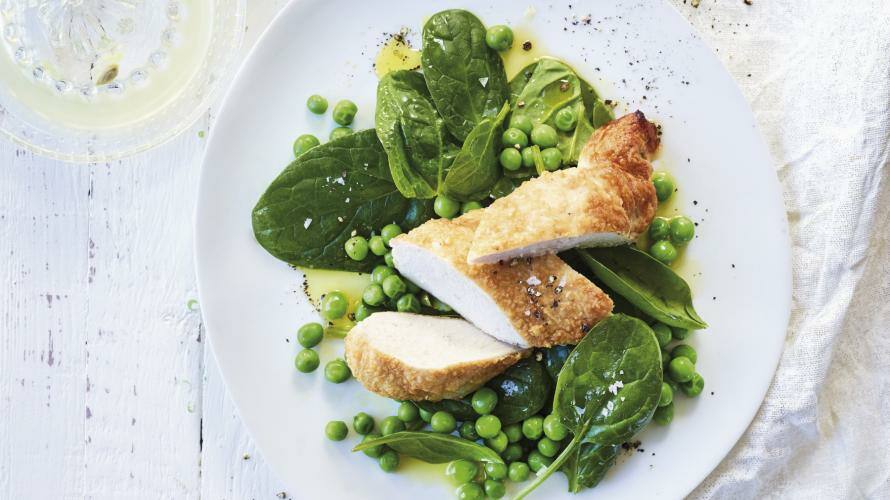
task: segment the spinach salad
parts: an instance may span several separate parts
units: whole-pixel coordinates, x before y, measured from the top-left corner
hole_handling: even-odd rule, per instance
[[[540,174],[577,165],[582,149],[595,130],[615,119],[611,108],[573,68],[556,58],[540,58],[508,80],[500,52],[513,46],[513,33],[506,25],[487,28],[470,11],[448,10],[431,15],[422,30],[421,70],[394,70],[383,76],[378,83],[374,129],[353,132],[349,127],[358,109],[350,100],[336,103],[332,114],[338,126],[324,145],[312,135],[301,135],[294,144],[295,159],[270,185],[252,211],[255,240],[271,254],[295,267],[368,273],[370,280],[359,297],[330,289],[317,304],[328,327],[313,322],[300,328],[297,338],[304,349],[294,358],[297,370],[313,373],[321,364],[315,348],[325,336],[344,337],[351,326],[382,310],[455,317],[452,308],[399,274],[393,263],[389,240],[435,217],[449,218],[481,208]],[[354,449],[376,459],[384,472],[396,471],[402,456],[447,466],[446,473],[457,485],[458,498],[499,498],[506,494],[505,481],[521,483],[516,498],[522,498],[557,471],[566,476],[571,493],[595,487],[615,463],[623,446],[651,422],[669,425],[680,393],[693,398],[702,392],[705,380],[695,369],[696,351],[684,341],[692,331],[708,327],[694,309],[689,285],[669,266],[694,236],[694,224],[685,216],[669,218],[655,217],[646,233],[646,252],[631,246],[575,249],[560,255],[570,266],[604,290],[614,302],[614,314],[594,325],[577,345],[539,348],[462,399],[401,401],[397,414],[377,422],[364,412],[355,416],[351,428],[364,439]],[[326,379],[341,384],[352,376],[344,359],[333,359],[323,367]],[[667,172],[656,172],[652,179],[659,202],[669,200],[676,186]],[[346,422],[333,420],[324,431],[335,442],[350,434]],[[326,98],[313,94],[306,103],[311,112],[322,114],[329,108]]]

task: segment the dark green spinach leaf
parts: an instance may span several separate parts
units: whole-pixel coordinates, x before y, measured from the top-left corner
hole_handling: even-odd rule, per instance
[[[464,459],[477,462],[503,463],[501,457],[491,449],[468,440],[454,436],[430,432],[402,431],[360,443],[351,451],[358,452],[376,446],[385,445],[402,454],[416,458],[428,463],[438,464],[460,459]]]
[[[424,410],[433,413],[440,411],[445,411],[453,415],[457,420],[464,421],[474,421],[479,415],[476,413],[471,404],[471,395],[459,400],[452,400],[446,399],[434,402],[432,401],[416,401],[415,404]]]
[[[553,412],[574,436],[549,468],[515,498],[523,498],[554,472],[568,463],[567,473],[571,484],[580,485],[579,471],[584,471],[585,481],[599,473],[608,454],[595,449],[581,450],[581,445],[587,444],[602,448],[618,445],[628,440],[651,420],[660,396],[662,381],[661,353],[654,332],[641,320],[622,315],[612,315],[595,326],[573,350],[559,374],[554,398]]]
[[[364,130],[313,148],[290,164],[270,185],[254,207],[252,214],[253,229],[257,241],[272,255],[295,266],[354,271],[371,271],[377,260],[354,261],[345,254],[344,244],[354,230],[361,234],[367,234],[395,221],[406,231],[426,221],[433,215],[431,202],[427,200],[409,200],[401,195],[391,178],[386,156],[374,130]]]
[[[379,81],[377,89],[377,104],[375,116],[375,128],[379,139],[387,153],[390,172],[397,188],[406,198],[431,198],[436,195],[438,186],[444,176],[445,168],[446,131],[443,120],[438,114],[429,94],[423,76],[418,72],[401,70],[388,73]]]
[[[612,445],[604,446],[587,443],[582,443],[577,449],[566,461],[561,470],[566,476],[569,482],[569,492],[576,493],[585,488],[591,488],[597,485],[614,464],[621,447],[620,445]]]
[[[560,345],[540,350],[542,357],[541,361],[548,375],[555,386],[559,372],[560,372],[573,348],[573,346],[563,345]]]
[[[547,404],[551,386],[548,376],[541,363],[530,357],[522,360],[510,367],[503,373],[489,381],[486,385],[494,390],[498,395],[498,403],[493,412],[501,421],[505,425],[519,422],[537,413]]]
[[[507,78],[500,55],[485,44],[486,27],[470,12],[454,9],[436,13],[424,24],[421,59],[423,71],[432,99],[450,132],[460,141],[465,141],[473,129],[485,118],[493,118],[500,110],[508,95]]]
[[[501,177],[501,170],[498,159],[503,122],[509,110],[509,106],[505,103],[501,110],[496,117],[483,119],[469,134],[460,151],[455,158],[449,170],[441,187],[443,194],[455,200],[462,201],[474,201],[482,198]]]
[[[577,250],[577,254],[594,275],[616,293],[622,296],[648,316],[671,326],[689,329],[703,329],[708,325],[699,317],[693,306],[691,292],[687,283],[671,269],[647,254],[631,246],[588,249]]]

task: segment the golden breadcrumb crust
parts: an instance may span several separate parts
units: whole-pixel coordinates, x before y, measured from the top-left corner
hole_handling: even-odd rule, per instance
[[[482,386],[486,382],[529,354],[528,350],[512,352],[502,356],[484,360],[453,365],[435,369],[418,368],[377,349],[374,344],[373,336],[359,324],[345,338],[345,358],[354,376],[368,390],[385,397],[398,400],[422,400],[437,401],[443,399],[458,399]]]
[[[605,293],[555,255],[521,259],[482,265],[470,265],[467,261],[467,254],[472,243],[475,231],[486,209],[472,211],[454,220],[434,219],[395,239],[395,244],[412,244],[423,248],[449,263],[462,274],[475,283],[490,296],[517,331],[532,348],[577,343],[589,329],[611,312],[613,303]],[[436,290],[428,290],[435,296]]]

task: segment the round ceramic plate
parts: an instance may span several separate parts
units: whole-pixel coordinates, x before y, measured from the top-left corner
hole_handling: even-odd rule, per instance
[[[518,46],[528,37],[536,51],[567,60],[607,98],[618,102],[617,114],[638,109],[663,126],[663,144],[658,167],[673,172],[680,190],[673,206],[698,222],[697,235],[678,270],[692,285],[697,310],[712,326],[691,337],[707,387],[698,399],[679,397],[674,422],[666,427],[651,426],[640,435],[640,449],[626,453],[599,486],[579,496],[610,498],[678,498],[690,492],[727,454],[752,420],[770,383],[781,351],[790,306],[790,246],[781,194],[772,163],[749,108],[730,76],[671,5],[657,1],[574,3],[488,1],[439,2],[299,0],[287,6],[264,35],[237,76],[214,126],[203,169],[196,218],[196,258],[201,306],[214,352],[239,411],[267,460],[297,498],[452,498],[452,489],[438,468],[406,462],[400,474],[385,474],[366,456],[349,452],[357,437],[337,444],[324,439],[324,424],[330,419],[350,420],[358,410],[382,417],[393,413],[396,404],[368,393],[354,380],[338,386],[326,382],[320,371],[308,376],[294,371],[295,331],[302,323],[318,319],[301,290],[302,275],[266,253],[253,239],[250,211],[271,180],[292,160],[291,143],[302,132],[326,137],[333,125],[329,116],[313,116],[304,107],[307,96],[320,92],[332,103],[347,97],[359,104],[356,128],[372,127],[376,84],[373,59],[387,35],[408,27],[414,40],[426,17],[439,10],[458,6],[472,11],[486,23],[517,26]],[[564,476],[556,474],[534,494],[539,498],[569,497]],[[342,353],[341,341],[327,340],[320,350],[322,363]]]

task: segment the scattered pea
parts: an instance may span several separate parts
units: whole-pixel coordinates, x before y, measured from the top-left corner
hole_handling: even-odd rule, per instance
[[[484,440],[486,446],[498,453],[503,453],[509,445],[508,439],[505,434],[500,430],[494,437],[490,438]],[[478,427],[477,430],[478,433]]]
[[[682,245],[687,243],[693,239],[695,231],[695,227],[693,221],[687,217],[683,216],[678,216],[671,219],[670,224],[670,240],[676,245]]]
[[[508,26],[502,25],[497,25],[487,28],[485,40],[487,45],[492,49],[500,52],[510,49],[513,43],[513,32]]]
[[[506,492],[504,484],[502,482],[490,479],[486,479],[483,486],[486,497],[496,499],[502,498]]]
[[[507,147],[501,151],[499,158],[499,162],[504,169],[508,171],[516,171],[522,167],[522,155],[519,151],[511,147]]]
[[[537,445],[537,449],[540,453],[546,457],[554,457],[559,451],[560,447],[560,443],[549,438],[545,437],[538,441]]]
[[[305,348],[310,348],[316,346],[322,341],[324,332],[322,325],[313,321],[312,323],[308,323],[300,327],[297,334],[297,338],[300,345]]]
[[[384,255],[387,251],[386,245],[381,235],[373,235],[369,240],[369,250],[375,255],[380,256]]]
[[[485,439],[494,438],[501,432],[501,421],[497,416],[491,415],[483,415],[476,420],[475,425],[476,431],[479,436]]]
[[[671,379],[681,384],[692,380],[695,374],[695,368],[693,363],[687,358],[681,356],[679,357],[673,358],[669,364],[668,373]]]
[[[673,338],[681,341],[686,339],[691,334],[692,330],[674,327],[671,328],[672,332]]]
[[[674,181],[668,172],[660,171],[653,174],[652,179],[655,189],[657,198],[659,202],[663,202],[669,200],[675,189]]]
[[[396,309],[398,312],[421,313],[421,305],[416,296],[412,293],[406,293],[398,298],[396,304]]]
[[[465,214],[471,211],[483,208],[482,204],[477,201],[469,201],[471,202],[466,202],[462,204],[461,209],[461,214]]]
[[[352,129],[348,127],[341,127],[343,126],[332,129],[329,135],[329,140],[333,141],[338,139],[352,134]]]
[[[519,460],[523,457],[524,451],[522,447],[519,443],[510,443],[501,454],[503,460],[508,463]]]
[[[383,445],[377,445],[366,449],[362,452],[367,456],[373,458],[377,458],[381,457],[386,450],[386,447]],[[371,432],[366,434],[362,440],[363,443],[371,440],[380,438],[381,436],[379,433]]]
[[[420,417],[423,422],[430,423],[433,413],[426,410],[422,408],[419,408],[419,413]]]
[[[681,389],[686,396],[691,397],[695,397],[701,394],[704,388],[704,379],[699,373],[695,373],[690,381],[680,384]]]
[[[379,457],[378,462],[381,469],[386,472],[393,472],[398,468],[400,461],[399,455],[393,450],[387,450]]]
[[[306,106],[312,113],[317,114],[323,114],[326,112],[328,105],[328,101],[323,97],[319,95],[315,94],[310,96],[307,100]]]
[[[389,251],[384,254],[384,261],[386,265],[390,267],[394,267],[394,262],[392,254],[393,253]]]
[[[348,433],[348,429],[346,423],[342,421],[329,421],[326,425],[325,429],[325,433],[327,438],[333,441],[342,441],[347,437]]]
[[[295,366],[297,370],[303,373],[310,373],[319,367],[319,358],[316,351],[307,348],[300,351],[295,358]]]
[[[554,122],[557,128],[565,132],[571,131],[575,128],[577,121],[577,114],[571,107],[564,107],[557,112],[554,118]]]
[[[406,292],[407,286],[400,276],[393,274],[385,278],[382,283],[382,289],[387,297],[394,299]]]
[[[459,435],[463,438],[471,441],[475,441],[481,438],[476,434],[475,426],[475,422],[466,421],[462,422],[458,428]]]
[[[385,244],[389,247],[390,240],[403,233],[400,226],[396,224],[392,223],[385,226],[381,230],[381,235]]]
[[[676,259],[678,254],[676,249],[669,240],[659,240],[650,247],[650,254],[656,259],[665,264],[670,264]]]
[[[352,123],[357,112],[357,107],[355,103],[349,100],[341,100],[333,107],[332,116],[336,123],[342,126],[346,126]]]
[[[526,115],[516,114],[514,113],[511,117],[509,124],[509,128],[513,129],[517,129],[523,132],[527,136],[531,133],[533,128],[533,124],[530,118]]]
[[[523,482],[527,480],[529,476],[530,472],[530,468],[526,463],[522,462],[511,462],[508,468],[508,478],[513,482]]]
[[[543,455],[539,451],[535,449],[530,452],[527,460],[529,468],[536,473],[544,467],[547,467],[552,464],[552,459]]]
[[[321,301],[321,315],[328,320],[335,320],[344,317],[349,307],[349,300],[343,292],[337,291],[333,291],[324,295]]]
[[[508,469],[507,465],[503,463],[493,462],[486,462],[483,467],[486,477],[490,479],[497,480],[502,480],[507,477]]]
[[[444,411],[437,411],[432,416],[430,422],[431,427],[434,432],[447,434],[454,431],[456,427],[456,421],[453,415]]]
[[[531,142],[535,145],[537,145],[543,149],[553,147],[557,145],[558,139],[557,133],[555,129],[549,125],[545,124],[539,124],[532,129],[531,136]]]
[[[459,459],[451,462],[446,466],[445,475],[457,484],[467,483],[473,480],[476,476],[478,472],[478,467],[476,463],[465,459]]]
[[[376,283],[371,283],[363,289],[362,299],[365,304],[372,306],[378,306],[384,303],[386,297],[383,291],[382,286]]]
[[[406,401],[401,403],[397,411],[397,415],[398,419],[405,423],[417,421],[419,418],[419,412],[417,406],[413,403],[409,401]]]
[[[305,134],[299,136],[295,141],[293,145],[293,151],[296,158],[300,156],[311,149],[319,145],[320,141],[313,135],[309,134]]]
[[[517,423],[515,423],[503,427],[503,431],[507,436],[510,443],[517,443],[522,439],[523,435],[521,425]]]
[[[668,383],[664,382],[663,381],[660,396],[658,404],[659,407],[665,406],[671,403],[673,399],[673,391],[671,387]]]
[[[345,244],[345,251],[348,257],[356,261],[362,261],[367,257],[369,250],[368,242],[367,239],[361,236],[354,236],[347,240]]]
[[[674,403],[672,402],[664,406],[657,408],[653,416],[653,420],[656,424],[664,426],[669,424],[672,420],[674,415]]]
[[[671,357],[687,357],[694,365],[697,361],[697,353],[694,348],[687,344],[680,344],[671,349]]]
[[[667,239],[670,235],[670,221],[664,217],[655,217],[649,225],[648,232],[650,238],[655,241]]]
[[[562,153],[557,147],[551,147],[542,150],[541,152],[544,168],[549,171],[554,171],[559,169],[562,164]]]
[[[435,213],[440,217],[449,219],[457,215],[460,209],[460,203],[443,195],[438,195],[435,199],[433,208]]]
[[[653,324],[652,327],[658,341],[660,347],[665,347],[671,341],[672,337],[672,333],[671,328],[661,322]]]
[[[382,284],[386,277],[396,274],[394,268],[384,265],[378,265],[372,270],[371,279],[371,283]]]
[[[556,441],[560,441],[568,435],[568,429],[562,424],[557,416],[551,414],[544,418],[543,425],[543,431],[547,438]]]
[[[522,167],[527,168],[532,168],[535,166],[534,157],[534,151],[532,147],[526,147],[521,150]]]
[[[510,179],[505,177],[500,178],[491,189],[491,194],[495,199],[503,197],[508,195],[516,188]]]
[[[340,384],[348,380],[351,376],[351,371],[344,360],[339,358],[328,362],[325,367],[325,378],[332,383]]]
[[[353,421],[353,428],[355,432],[361,435],[367,435],[372,432],[375,424],[373,417],[364,412],[360,412],[354,416]]]
[[[522,432],[525,437],[530,440],[539,440],[543,434],[543,417],[535,415],[526,419],[522,424]]]
[[[386,436],[397,432],[405,431],[405,424],[399,417],[395,416],[388,416],[381,421],[380,430],[381,436]]]
[[[358,322],[362,321],[372,314],[378,311],[377,309],[368,305],[364,303],[359,303],[356,308],[353,314],[355,321]]]
[[[478,390],[472,395],[471,404],[474,410],[480,415],[486,415],[491,413],[497,404],[498,400],[497,392],[487,387],[483,387]]]
[[[502,145],[506,148],[516,150],[517,148],[521,149],[527,146],[529,140],[526,132],[518,128],[512,128],[512,127],[505,130],[502,135]]]
[[[480,500],[484,498],[484,492],[481,486],[475,483],[468,483],[463,484],[456,489],[456,495],[459,500]]]

